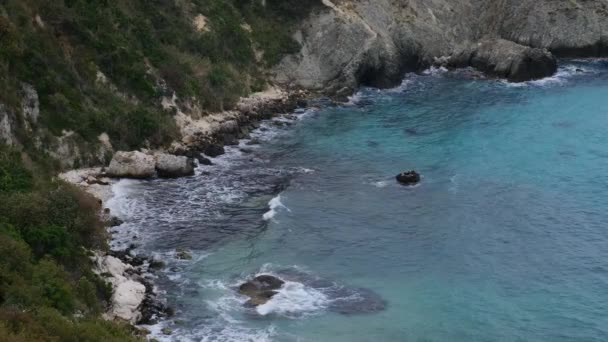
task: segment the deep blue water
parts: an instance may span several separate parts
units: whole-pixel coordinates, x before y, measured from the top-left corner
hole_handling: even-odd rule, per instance
[[[117,236],[137,235],[142,250],[168,260],[169,265],[156,281],[170,303],[178,309],[177,317],[164,323],[176,331],[165,340],[193,341],[608,341],[608,80],[608,61],[565,62],[556,78],[517,85],[472,77],[466,73],[434,72],[430,75],[408,75],[401,87],[390,90],[363,89],[348,106],[324,107],[304,113],[287,128],[268,123],[255,135],[265,143],[242,152],[235,148],[195,177],[170,181],[120,182],[113,205],[128,221]],[[256,310],[242,307],[245,300],[232,288],[257,273],[274,273],[288,280],[288,286],[274,300]],[[393,180],[398,171],[416,169],[424,176],[419,187],[403,187]],[[171,254],[176,247],[188,247],[195,253],[194,261],[176,261]]]

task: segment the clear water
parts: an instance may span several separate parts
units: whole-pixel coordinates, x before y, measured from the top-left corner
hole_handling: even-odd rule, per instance
[[[234,149],[196,177],[170,181],[120,182],[113,205],[128,221],[116,231],[117,243],[136,234],[142,251],[157,254],[169,263],[156,282],[179,312],[175,318],[161,324],[174,328],[173,335],[158,338],[183,341],[608,341],[608,81],[608,61],[566,62],[556,77],[520,85],[474,78],[467,74],[435,71],[428,75],[408,75],[401,87],[383,91],[363,89],[351,105],[306,112],[287,129],[269,123],[257,136],[266,142],[245,152]],[[258,310],[242,307],[246,299],[236,294],[233,287],[257,273],[274,273],[290,279],[289,288]],[[424,176],[420,186],[403,188],[394,181],[395,173],[414,168]],[[196,257],[191,261],[176,261],[171,254],[176,247],[191,247]]]

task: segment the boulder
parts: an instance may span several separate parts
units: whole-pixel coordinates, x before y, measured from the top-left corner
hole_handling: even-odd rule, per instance
[[[557,60],[548,50],[528,47],[509,41],[502,39],[492,39],[483,41],[477,44],[461,47],[449,60],[448,65],[454,67],[462,67],[471,66],[487,74],[498,77],[505,78],[512,82],[520,82],[538,79],[553,75],[557,70]]]
[[[224,147],[218,144],[209,144],[205,149],[203,152],[207,155],[211,157],[216,157],[225,153]]]
[[[404,185],[413,185],[419,183],[421,178],[419,174],[415,171],[411,170],[413,171],[406,171],[401,173],[396,176],[396,180],[400,183]]]
[[[149,178],[155,176],[155,159],[153,156],[137,151],[128,152],[120,151],[114,155],[110,164],[107,170],[107,175],[111,177],[132,178]]]
[[[213,162],[209,159],[200,154],[199,153],[196,157],[200,165],[206,165],[208,166],[213,165]]]
[[[269,301],[272,297],[278,293],[276,290],[280,289],[284,285],[284,281],[274,276],[268,275],[260,275],[251,280],[246,282],[239,286],[238,292],[243,295],[250,297],[249,301],[245,304],[248,306],[256,306],[264,304]]]
[[[178,156],[167,154],[157,154],[155,157],[156,163],[155,167],[159,177],[168,178],[173,178],[186,176],[190,176],[194,174],[194,163],[193,159],[183,156]]]

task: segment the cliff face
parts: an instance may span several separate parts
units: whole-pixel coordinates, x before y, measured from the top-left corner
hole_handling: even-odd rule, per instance
[[[361,84],[383,87],[397,84],[406,72],[437,65],[449,67],[474,67],[493,76],[519,81],[547,76],[556,71],[556,56],[607,56],[608,4],[605,0],[194,0],[185,1],[145,0],[44,2],[29,0],[5,0],[0,8],[0,143],[21,146],[29,153],[42,153],[60,161],[64,168],[106,163],[114,150],[167,146],[183,134],[181,124],[184,120],[200,120],[215,112],[234,109],[241,97],[276,85],[286,88],[301,88],[339,96],[348,95]]]
[[[299,46],[291,36],[295,27],[312,9],[323,6],[319,0],[187,0],[128,0],[106,1],[72,0],[68,1],[0,0],[0,144],[13,145],[30,155],[42,158],[50,156],[65,168],[69,168],[108,162],[113,150],[166,147],[180,135],[176,114],[183,113],[193,119],[200,119],[211,113],[234,109],[242,96],[261,91],[270,86],[266,71],[285,55],[299,50]]]
[[[608,23],[607,3],[599,0],[494,0],[490,1],[476,0],[324,0],[324,8],[316,11],[300,27],[296,35],[302,46],[300,53],[285,57],[274,70],[275,81],[287,87],[302,87],[344,95],[361,84],[384,86],[398,83],[404,71],[420,69],[435,64],[450,66],[472,66],[493,75],[519,81],[547,76],[555,71],[555,61],[551,55],[568,57],[573,56],[594,57],[608,54],[605,34]],[[487,46],[500,47],[492,52],[492,58],[488,58]]]

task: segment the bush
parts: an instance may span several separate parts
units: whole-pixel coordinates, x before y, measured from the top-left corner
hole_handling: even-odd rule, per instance
[[[4,193],[21,192],[31,190],[33,185],[33,178],[31,172],[24,167],[21,162],[21,156],[19,152],[5,148],[0,147],[0,193]]]

